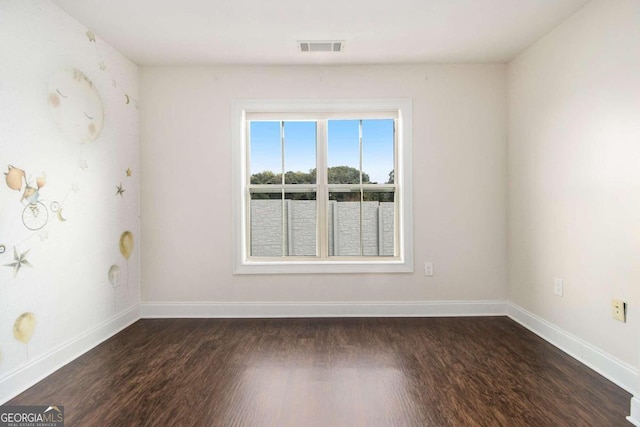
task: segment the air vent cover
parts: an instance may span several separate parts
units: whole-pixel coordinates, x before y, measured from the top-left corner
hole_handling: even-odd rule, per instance
[[[342,52],[344,49],[344,41],[329,40],[331,41],[298,41],[298,50],[305,53],[312,52]]]

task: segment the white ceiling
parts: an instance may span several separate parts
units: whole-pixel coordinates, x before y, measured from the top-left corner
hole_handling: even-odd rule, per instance
[[[52,0],[59,6],[138,65],[265,64],[345,64],[506,62],[551,30],[590,0],[327,0],[321,1],[287,0]],[[327,39],[345,40],[345,50],[341,53],[299,53],[296,40],[323,40]]]

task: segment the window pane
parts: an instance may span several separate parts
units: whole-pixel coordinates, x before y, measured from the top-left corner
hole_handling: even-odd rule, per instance
[[[367,173],[372,183],[393,183],[394,169],[394,121],[391,119],[374,119],[372,120],[363,120],[362,127],[363,140],[362,144],[363,156],[363,171]]]
[[[360,155],[359,132],[359,120],[328,120],[328,180],[329,184],[360,184]]]
[[[317,212],[316,192],[293,192],[291,193],[285,193],[285,211],[286,215],[285,222],[285,228],[287,256],[316,256],[317,252],[316,238],[317,230],[316,224]]]
[[[265,192],[256,190],[251,193],[251,236],[250,255],[258,257],[305,256],[315,256],[317,252],[316,235],[317,204],[315,191],[301,191],[284,193],[284,200],[281,190]]]
[[[251,184],[281,184],[282,170],[282,150],[281,145],[280,122],[274,121],[252,121],[250,124],[250,162]]]
[[[395,248],[395,212],[394,191],[365,191],[363,194],[363,213],[362,217],[363,251],[363,256],[394,256]]]
[[[285,143],[284,142],[285,159],[285,184],[304,184],[315,183],[316,179],[316,122],[304,122],[294,121],[284,123]]]
[[[352,191],[333,191],[329,193],[329,210],[328,214],[329,246],[329,256],[361,256],[361,213],[360,190],[354,190]]]
[[[268,193],[252,193],[250,204],[251,225],[250,232],[250,255],[261,257],[280,257],[284,255],[284,239],[283,216],[283,209],[284,203],[281,192],[272,192]]]
[[[352,190],[350,191],[336,191],[330,192],[330,197],[328,217],[329,243],[329,256],[394,256],[395,250],[395,204],[393,191],[364,191],[360,203],[360,190]]]

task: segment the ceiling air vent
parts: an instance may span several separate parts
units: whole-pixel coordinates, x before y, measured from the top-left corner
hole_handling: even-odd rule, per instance
[[[298,50],[301,52],[342,52],[344,49],[344,41],[298,41]]]

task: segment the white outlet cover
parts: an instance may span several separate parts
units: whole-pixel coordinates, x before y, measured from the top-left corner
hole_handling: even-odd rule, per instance
[[[563,280],[559,278],[554,278],[554,294],[558,295],[559,296],[563,296]]]
[[[426,262],[424,266],[424,272],[425,276],[433,276],[434,272],[433,267],[433,263],[430,262]]]

